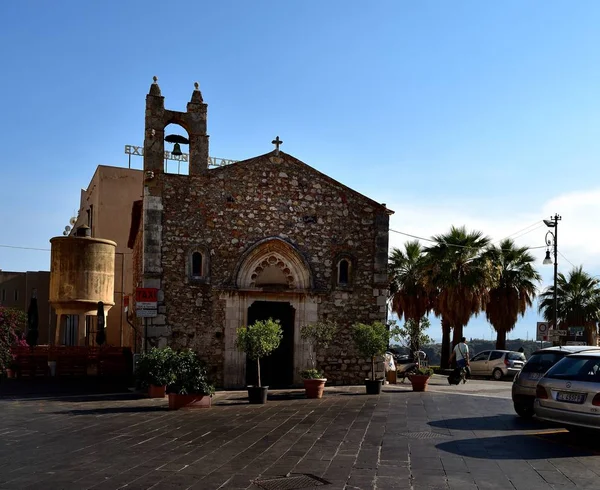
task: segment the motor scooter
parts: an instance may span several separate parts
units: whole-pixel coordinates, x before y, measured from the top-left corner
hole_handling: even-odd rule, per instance
[[[411,374],[415,374],[418,369],[418,364],[416,360],[412,357],[408,356],[400,356],[395,360],[396,364],[396,378],[401,379],[401,383],[404,383],[407,377]]]

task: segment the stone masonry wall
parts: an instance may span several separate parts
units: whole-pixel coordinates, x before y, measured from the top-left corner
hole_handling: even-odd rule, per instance
[[[385,207],[353,191],[282,152],[277,158],[271,154],[192,176],[161,174],[163,216],[162,223],[162,287],[166,309],[166,322],[171,333],[170,343],[175,347],[191,347],[210,364],[217,385],[223,381],[225,300],[221,299],[223,292],[235,291],[235,273],[241,256],[258,242],[269,237],[278,237],[292,244],[305,258],[310,266],[314,285],[310,293],[320,295],[319,318],[334,320],[343,328],[334,345],[318,355],[322,366],[331,382],[336,384],[361,382],[370,367],[369,360],[359,359],[351,342],[349,328],[352,323],[385,319],[387,291],[387,247],[388,215]],[[193,279],[189,273],[191,256],[194,251],[203,252],[208,274],[202,279]],[[343,257],[352,262],[351,284],[344,286],[337,285],[336,261]]]

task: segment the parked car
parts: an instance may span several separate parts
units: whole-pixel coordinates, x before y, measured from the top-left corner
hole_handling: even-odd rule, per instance
[[[500,380],[505,377],[511,375],[513,376],[521,370],[526,361],[525,355],[521,352],[502,350],[492,350],[479,353],[470,359],[470,363],[471,375],[476,376],[490,376],[496,380]]]
[[[586,351],[566,356],[554,365],[539,381],[536,388],[536,398],[534,404],[535,415],[542,420],[560,424],[570,428],[600,429],[600,351]]]
[[[512,387],[512,398],[515,411],[521,417],[528,418],[534,416],[534,402],[536,393],[536,389],[538,382],[549,369],[566,356],[572,354],[585,351],[591,351],[595,350],[600,351],[600,348],[591,346],[557,346],[540,349],[534,352],[519,373],[515,377]]]

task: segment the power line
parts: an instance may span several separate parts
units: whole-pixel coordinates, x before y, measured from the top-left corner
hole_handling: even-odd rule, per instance
[[[51,250],[52,249],[37,248],[33,247],[17,246],[0,244],[0,248],[6,248],[13,249],[26,250],[43,251],[50,252]],[[121,254],[130,255],[134,252],[115,252],[115,254]],[[95,254],[102,253],[107,253],[111,254],[113,252],[94,252]]]
[[[575,264],[574,264],[565,256],[561,252],[557,250],[558,254],[562,257],[570,264],[575,268],[576,268]]]
[[[499,240],[496,241],[498,242],[510,238],[522,232],[523,231],[527,230],[532,227],[540,223],[544,223],[543,222],[542,220],[539,220],[524,228],[505,237]]]
[[[17,246],[5,245],[0,245],[1,249],[2,248],[21,249],[26,250],[49,251],[52,251],[49,249],[38,248],[30,247]]]
[[[532,232],[544,227],[545,226],[543,223],[531,229],[512,238],[513,241],[526,235]]]
[[[429,238],[421,237],[403,232],[397,230],[389,229],[389,231],[406,236],[417,239],[435,243],[439,243],[438,241]],[[480,249],[477,247],[473,247],[465,245],[453,244],[443,242],[450,247],[460,248],[475,249]],[[526,247],[531,250],[546,248],[546,244],[542,246],[532,247]],[[506,249],[499,249],[502,250],[508,250]]]

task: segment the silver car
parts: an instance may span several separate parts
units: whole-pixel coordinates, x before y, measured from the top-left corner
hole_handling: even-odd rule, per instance
[[[543,420],[567,426],[596,429],[600,429],[600,351],[589,351],[570,355],[565,357],[553,366],[540,380],[536,388],[536,398],[534,404],[534,410],[537,417]]]
[[[533,353],[520,372],[515,377],[512,387],[512,399],[516,413],[521,417],[528,418],[534,416],[534,402],[536,393],[536,389],[538,382],[548,370],[564,357],[571,354],[586,351],[600,351],[600,348],[591,346],[556,346],[538,350]]]
[[[470,359],[470,364],[471,374],[475,376],[490,376],[496,380],[500,380],[504,377],[517,374],[522,368],[526,361],[525,355],[519,352],[503,350],[492,350],[479,353]]]

